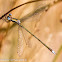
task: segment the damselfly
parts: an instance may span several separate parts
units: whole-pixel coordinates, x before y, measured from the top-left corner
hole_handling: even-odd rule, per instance
[[[47,48],[53,53],[55,54],[55,52],[45,44],[38,38],[28,30],[21,24],[20,20],[16,19],[17,18],[12,18],[9,13],[9,16],[7,18],[8,20],[13,22],[17,24],[22,28],[24,29],[34,37],[39,41]],[[16,20],[18,21],[15,21]],[[22,42],[23,44],[23,41]],[[23,47],[22,46],[22,48],[23,48]]]
[[[20,27],[26,30],[27,32],[30,33],[33,37],[35,37],[39,42],[41,42],[45,47],[48,48],[48,50],[50,50],[53,53],[55,54],[55,52],[45,44],[43,42],[23,26],[21,23],[22,23],[22,21],[20,21],[20,19],[16,19],[16,18],[14,18],[11,16],[11,14],[9,14],[8,16],[6,16],[8,13],[17,8],[26,4],[28,4],[28,3],[37,2],[37,1],[32,1],[22,4],[12,9],[0,17],[0,19],[3,19],[3,17],[5,17],[5,19],[4,20],[9,20],[6,22],[11,21],[19,25],[19,27]],[[39,8],[39,11],[43,10],[50,5],[49,4],[45,6],[40,10]],[[38,13],[38,9],[35,12],[31,13],[31,15],[29,17],[32,16],[33,14]],[[20,44],[20,47],[18,47],[22,49],[23,48],[23,46],[21,47],[21,45],[23,44],[23,39],[21,44],[19,43]],[[23,37],[21,36],[22,34],[20,35],[21,37],[20,37],[20,40]],[[17,53],[20,54],[21,52]],[[19,35],[21,32],[19,32]],[[40,2],[41,0],[39,0]],[[21,50],[23,52],[23,50]],[[6,17],[5,16],[6,16]],[[22,19],[21,19],[22,20]],[[20,29],[20,28],[19,28]]]

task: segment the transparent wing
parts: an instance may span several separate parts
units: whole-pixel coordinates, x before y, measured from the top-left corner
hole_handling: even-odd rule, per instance
[[[24,39],[21,29],[22,28],[18,26],[18,48],[17,52],[20,57],[23,53],[24,49]]]
[[[25,42],[25,43],[27,47],[31,47],[32,45],[31,44],[30,37],[33,36],[24,29],[22,27],[21,30],[22,31]]]

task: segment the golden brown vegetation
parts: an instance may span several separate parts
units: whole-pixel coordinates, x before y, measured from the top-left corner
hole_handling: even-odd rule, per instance
[[[45,47],[38,41],[32,36],[27,32],[24,29],[20,28],[20,31],[22,32],[21,30],[23,30],[23,34],[21,34],[25,36],[20,39],[24,41],[23,44],[24,48],[22,53],[21,51],[21,56],[19,57],[17,53],[17,49],[18,37],[18,25],[11,22],[8,23],[1,19],[0,22],[0,60],[3,59],[3,61],[0,61],[1,62],[3,62],[5,58],[6,59],[27,59],[27,61],[20,61],[23,62],[62,62],[62,58],[61,60],[62,56],[62,1],[58,0],[47,0],[49,1],[45,0],[47,1],[42,1],[38,2],[25,5],[19,8],[14,10],[15,11],[10,12],[12,15],[12,17],[16,18],[21,20],[23,25],[31,32],[34,34],[41,40],[51,48],[58,54],[55,55],[53,54]],[[31,0],[0,0],[0,16],[1,16],[8,11],[13,8],[23,3],[30,1]],[[43,7],[49,4],[51,5],[47,7],[43,10],[41,10],[42,8]],[[9,60],[5,61],[6,62],[11,62],[11,61],[12,60],[7,61]],[[15,60],[12,61],[13,62],[15,62]],[[18,60],[17,62],[19,62]]]

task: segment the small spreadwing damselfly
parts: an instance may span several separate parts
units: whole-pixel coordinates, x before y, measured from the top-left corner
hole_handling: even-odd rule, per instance
[[[20,27],[24,29],[34,37],[39,41],[49,50],[54,54],[55,54],[55,52],[45,44],[38,38],[28,30],[21,24],[20,20],[16,19],[17,18],[12,18],[10,13],[8,17],[7,15],[7,18],[8,20],[13,22],[19,25],[19,27]],[[18,21],[15,21],[16,20]]]
[[[40,42],[49,50],[54,54],[56,54],[53,50],[41,41],[39,38],[36,37],[34,34],[31,33],[28,29],[25,28],[23,25],[21,24],[22,22],[20,21],[20,19],[16,19],[16,18],[14,18],[11,16],[11,14],[8,15],[7,17],[6,15],[15,9],[26,4],[25,4],[32,3],[32,2],[37,2],[37,1],[29,1],[29,2],[20,5],[10,10],[10,11],[9,11],[0,17],[0,19],[3,19],[4,16],[6,18],[6,20],[9,20],[6,22],[11,21],[19,25],[19,27],[20,27],[24,29],[34,37]],[[20,54],[21,52],[17,53]],[[41,1],[41,0],[38,0],[38,1]],[[43,10],[45,7],[43,7]],[[23,40],[21,44],[23,43]],[[18,48],[21,47],[21,45]],[[35,11],[37,13],[37,11]],[[23,52],[22,50],[21,50]],[[48,5],[47,5],[48,6]],[[41,10],[40,10],[41,11]],[[32,14],[31,14],[32,15]],[[6,17],[5,16],[6,16]],[[20,43],[19,43],[20,44]],[[23,47],[22,47],[23,48]]]

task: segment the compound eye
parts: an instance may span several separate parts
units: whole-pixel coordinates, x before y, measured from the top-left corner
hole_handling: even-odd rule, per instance
[[[10,17],[12,14],[9,14]]]
[[[11,20],[11,18],[9,17],[6,18],[9,20]]]

